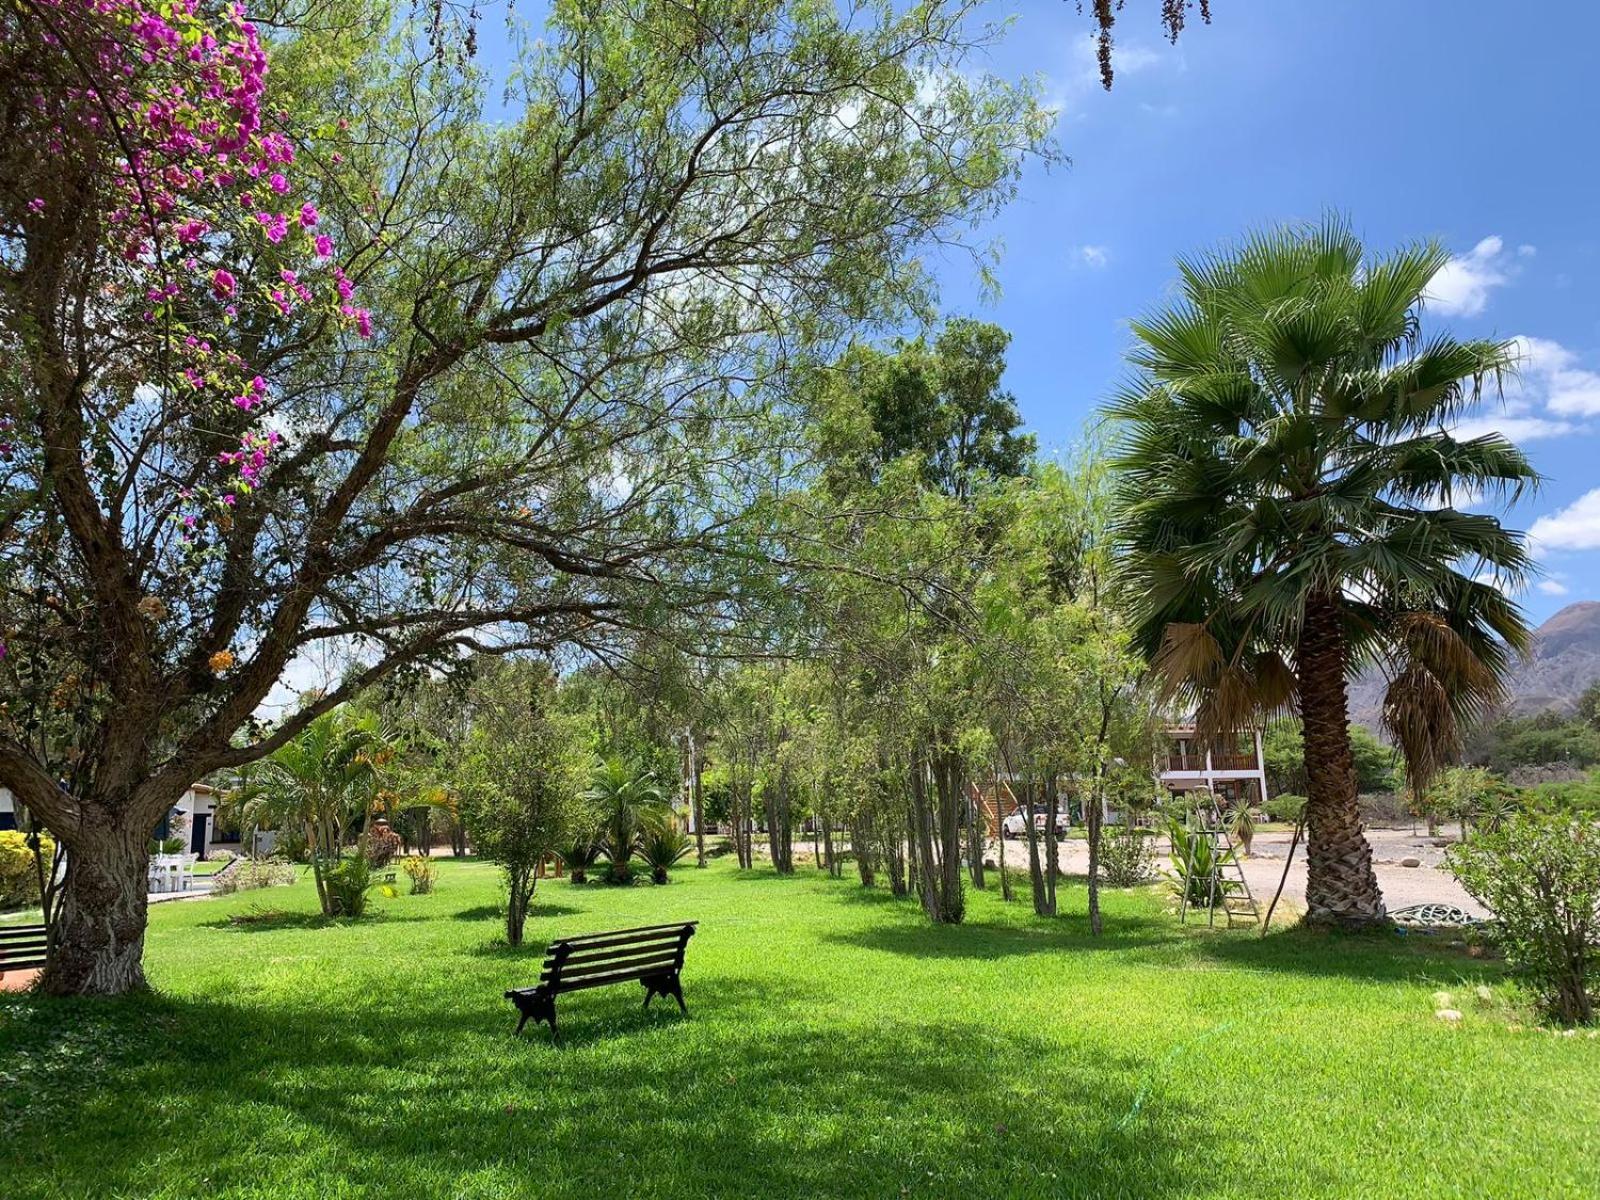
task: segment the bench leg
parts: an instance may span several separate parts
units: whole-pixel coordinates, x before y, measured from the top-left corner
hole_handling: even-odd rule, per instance
[[[516,996],[512,997],[520,1013],[520,1018],[513,1036],[519,1035],[530,1019],[548,1024],[554,1038],[556,1027],[554,996]]]
[[[679,976],[675,973],[670,979],[669,983],[671,993],[676,1000],[680,1008],[680,1012],[686,1015],[687,1011]]]

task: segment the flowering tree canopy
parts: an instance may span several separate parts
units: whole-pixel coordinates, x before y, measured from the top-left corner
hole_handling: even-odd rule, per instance
[[[355,691],[398,673],[454,667],[468,652],[599,647],[648,628],[688,641],[782,587],[763,570],[762,511],[798,467],[796,381],[863,328],[925,312],[932,293],[917,254],[930,241],[953,246],[1006,196],[1048,129],[1034,91],[972,73],[969,56],[988,36],[954,0],[903,13],[878,0],[852,8],[770,0],[720,10],[589,0],[558,4],[543,38],[522,47],[502,118],[487,121],[483,77],[381,0],[372,0],[333,37],[284,36],[263,59],[258,34],[232,9],[4,0],[0,74],[0,399],[8,425],[0,535],[0,627],[11,649],[1,666],[0,779],[67,844],[69,867],[46,986],[55,991],[122,991],[141,980],[143,848],[151,826],[196,778],[264,756]],[[331,653],[345,669],[266,732],[251,723],[287,668]]]

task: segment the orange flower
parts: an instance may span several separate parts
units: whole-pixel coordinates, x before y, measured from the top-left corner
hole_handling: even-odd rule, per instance
[[[223,674],[233,666],[236,660],[232,651],[224,649],[214,653],[208,658],[208,665],[211,671],[217,675]]]

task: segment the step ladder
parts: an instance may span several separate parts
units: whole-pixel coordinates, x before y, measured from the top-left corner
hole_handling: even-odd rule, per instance
[[[1245,924],[1260,924],[1261,917],[1214,794],[1209,794],[1193,813],[1187,849],[1180,908],[1180,924],[1185,924],[1190,904],[1190,881],[1195,867],[1196,847],[1199,838],[1205,838],[1210,846],[1211,870],[1203,877],[1208,896],[1207,925],[1213,927],[1219,906],[1230,929],[1236,921]]]

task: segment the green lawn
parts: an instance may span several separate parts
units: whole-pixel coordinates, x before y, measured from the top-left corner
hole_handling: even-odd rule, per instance
[[[1108,937],[1092,943],[1077,916],[1045,923],[989,894],[973,896],[965,927],[930,929],[912,907],[815,874],[740,876],[725,860],[705,873],[683,868],[667,888],[541,883],[526,949],[497,946],[496,875],[489,865],[442,861],[437,895],[379,900],[375,920],[323,926],[308,886],[154,908],[147,963],[157,994],[116,1004],[0,997],[0,1193],[7,1197],[176,1197],[1033,1196],[1594,1196],[1600,1193],[1600,1040],[1513,1029],[1514,1017],[1474,999],[1475,984],[1499,985],[1495,967],[1464,956],[1393,941],[1180,930],[1153,893],[1111,896]],[[548,936],[682,918],[699,919],[684,978],[691,1015],[639,1010],[640,988],[603,988],[562,999],[563,1046],[533,1028],[517,1041],[504,988],[533,981]],[[1450,989],[1467,1015],[1460,1029],[1435,1019],[1431,992]]]

